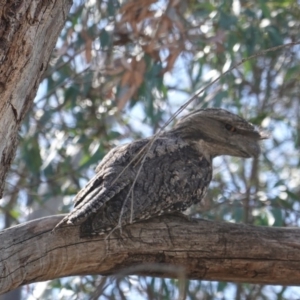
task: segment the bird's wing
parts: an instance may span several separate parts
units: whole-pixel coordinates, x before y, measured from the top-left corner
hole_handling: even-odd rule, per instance
[[[117,147],[111,150],[104,158],[100,164],[96,167],[96,174],[87,184],[75,197],[73,201],[75,206],[72,212],[65,217],[56,227],[58,227],[64,224],[80,224],[86,220],[90,215],[96,212],[108,201],[133,181],[135,174],[131,162],[132,159],[137,156],[142,148],[146,145],[148,141],[146,138],[135,142]]]
[[[184,211],[193,204],[199,203],[206,193],[206,190],[212,178],[212,168],[211,161],[207,159],[200,151],[181,140],[177,143],[176,139],[170,139],[166,142],[159,141],[153,146],[153,151],[149,151],[148,156],[151,159],[146,159],[142,169],[136,181],[134,190],[132,194],[133,202],[133,209],[130,207],[132,202],[128,202],[124,210],[123,218],[124,222],[128,222],[130,214],[133,214],[134,221],[151,217],[175,211]],[[113,206],[117,206],[117,198]]]
[[[137,165],[133,167],[134,173],[132,182],[121,190],[112,198],[106,203],[105,207],[101,207],[94,217],[88,218],[81,227],[80,233],[82,237],[108,231],[117,226],[123,226],[156,216],[177,211],[184,211],[193,204],[199,203],[204,196],[212,176],[212,170],[211,161],[206,159],[204,155],[194,146],[172,136],[166,139],[162,137],[158,138],[153,144],[151,148],[146,151],[146,157],[142,156],[137,160]]]

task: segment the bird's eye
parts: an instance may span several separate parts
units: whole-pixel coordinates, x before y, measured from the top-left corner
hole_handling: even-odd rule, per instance
[[[236,132],[237,130],[235,127],[229,124],[225,124],[225,128],[229,131],[232,132]]]

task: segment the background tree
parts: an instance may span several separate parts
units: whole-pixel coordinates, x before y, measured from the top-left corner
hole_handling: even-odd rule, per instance
[[[192,94],[242,59],[264,49],[299,40],[300,10],[297,1],[260,1],[254,4],[247,1],[158,1],[152,0],[130,1],[105,0],[99,1],[75,1],[68,19],[58,41],[51,63],[45,75],[31,112],[22,126],[17,156],[7,179],[5,197],[0,202],[3,213],[3,224],[9,226],[30,218],[70,211],[71,199],[93,174],[93,168],[113,146],[155,133],[165,122]],[[300,111],[299,106],[299,46],[293,46],[248,61],[201,94],[187,109],[198,107],[222,107],[251,119],[254,124],[268,128],[272,133],[271,139],[265,142],[262,156],[257,160],[245,161],[229,158],[218,158],[215,162],[214,180],[204,203],[189,210],[191,215],[217,220],[222,220],[268,226],[298,226],[300,189],[299,154]],[[55,280],[46,286],[42,298],[61,297],[88,298],[97,289],[104,299],[126,297],[129,287],[134,295],[150,299],[173,298],[177,295],[178,284],[177,280],[143,277],[127,277],[114,282],[111,278],[87,276]],[[256,299],[300,296],[297,289],[258,285],[189,281],[187,285],[189,299],[213,299],[217,298]],[[32,284],[24,293],[24,298],[42,289]]]

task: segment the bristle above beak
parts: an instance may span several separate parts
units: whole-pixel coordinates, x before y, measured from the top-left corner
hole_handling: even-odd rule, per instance
[[[258,132],[260,137],[260,140],[266,139],[270,138],[271,134],[269,132],[265,131],[260,128],[258,128]]]

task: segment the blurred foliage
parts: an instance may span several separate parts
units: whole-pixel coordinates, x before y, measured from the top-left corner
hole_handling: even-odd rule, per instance
[[[241,60],[262,50],[286,43],[299,41],[300,9],[298,2],[294,0],[247,1],[241,0],[224,1],[192,0],[152,0],[128,1],[110,0],[82,1],[76,0],[74,4],[56,47],[31,111],[21,129],[19,150],[7,180],[5,197],[1,201],[3,224],[9,226],[35,217],[70,211],[72,206],[71,199],[93,174],[93,168],[113,146],[155,133],[164,123],[191,95]],[[245,160],[234,158],[216,158],[214,164],[214,178],[205,201],[188,212],[198,217],[267,226],[298,226],[300,207],[300,155],[300,118],[299,89],[300,65],[299,44],[247,61],[204,92],[189,107],[190,111],[196,107],[222,107],[250,119],[255,124],[269,130],[272,134],[269,140],[263,142],[262,154],[259,159]],[[103,299],[175,299],[178,295],[178,280],[130,276],[119,280],[97,276],[87,276],[53,280],[42,288],[32,285],[23,290],[24,300],[33,295],[40,299],[96,299],[98,294]],[[192,281],[188,281],[186,285],[187,299],[295,299],[300,297],[299,289],[258,285]]]

